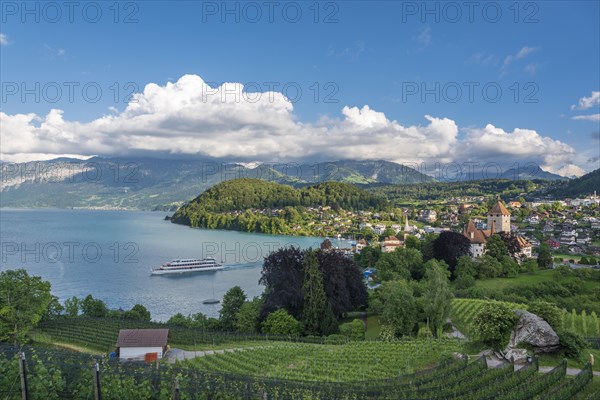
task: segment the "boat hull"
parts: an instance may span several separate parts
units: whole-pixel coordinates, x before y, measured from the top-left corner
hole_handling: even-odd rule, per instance
[[[161,269],[155,269],[151,271],[151,275],[163,275],[184,274],[197,273],[206,272],[210,272],[214,271],[223,270],[225,266],[219,265],[218,266],[214,266],[198,268],[191,267],[187,268]]]

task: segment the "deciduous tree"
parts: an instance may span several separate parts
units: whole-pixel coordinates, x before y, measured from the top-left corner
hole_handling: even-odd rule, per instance
[[[16,345],[23,342],[25,337],[26,333],[38,323],[46,311],[52,299],[50,291],[51,287],[50,283],[42,280],[40,276],[30,276],[24,269],[0,271],[0,340],[10,340]]]
[[[263,329],[263,333],[282,335],[291,335],[295,336],[300,335],[302,328],[302,324],[291,315],[284,309],[280,309],[271,313],[270,313],[262,325]]]
[[[452,295],[449,285],[449,280],[450,274],[444,262],[434,260],[430,260],[425,265],[425,290],[423,296],[423,310],[434,336],[438,335],[449,314],[450,310]]]
[[[413,332],[418,320],[418,313],[417,304],[412,290],[406,281],[390,281],[385,283],[378,289],[380,299],[383,300],[381,319],[382,324],[393,327],[395,336],[408,336]]]
[[[463,235],[457,232],[445,231],[439,235],[439,237],[433,241],[433,254],[436,259],[445,261],[449,267],[452,275],[455,269],[458,259],[462,256],[470,255],[470,241]]]
[[[238,286],[234,286],[226,292],[223,298],[222,306],[219,312],[220,318],[219,318],[221,326],[223,330],[232,331],[236,328],[237,317],[243,304],[246,300],[246,296],[243,290]]]
[[[518,319],[513,310],[506,305],[501,303],[487,303],[479,309],[474,318],[472,324],[475,335],[485,343],[498,350],[504,347],[508,341],[510,334]]]

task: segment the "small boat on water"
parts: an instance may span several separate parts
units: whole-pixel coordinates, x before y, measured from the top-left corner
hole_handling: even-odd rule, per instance
[[[215,258],[207,258],[203,259],[176,259],[166,263],[159,267],[151,270],[151,275],[155,275],[176,274],[198,272],[216,271],[224,269],[223,265],[216,262]]]
[[[206,305],[220,304],[220,300],[215,298],[214,287],[214,283],[212,286],[212,298],[204,300],[202,303]]]

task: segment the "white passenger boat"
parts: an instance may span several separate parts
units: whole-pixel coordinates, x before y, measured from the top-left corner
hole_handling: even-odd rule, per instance
[[[215,271],[224,269],[223,265],[216,262],[215,258],[206,258],[204,259],[176,259],[166,263],[159,267],[151,270],[151,275],[157,275],[172,274],[185,273],[200,272]]]

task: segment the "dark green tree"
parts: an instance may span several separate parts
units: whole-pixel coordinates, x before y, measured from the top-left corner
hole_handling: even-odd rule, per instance
[[[262,308],[263,302],[260,297],[254,297],[251,301],[247,301],[241,306],[240,310],[237,315],[236,328],[239,332],[248,333],[256,333],[260,332],[260,312]]]
[[[304,259],[304,282],[303,286],[304,306],[302,317],[305,333],[311,335],[326,336],[335,332],[338,330],[338,323],[333,313],[324,289],[323,279],[323,275],[319,268],[319,264],[315,253],[312,249],[306,252]]]
[[[393,252],[387,253],[383,253],[376,264],[379,279],[383,281],[414,278],[415,279],[421,279],[423,275],[423,262],[421,253],[417,249],[399,248]]]
[[[505,255],[500,261],[502,265],[502,276],[507,277],[516,277],[518,274],[519,269],[519,265],[517,263],[513,258],[508,255]]]
[[[128,319],[144,321],[151,322],[151,314],[146,307],[140,304],[135,304],[131,310],[125,312],[123,315],[124,318]]]
[[[51,320],[56,318],[63,314],[64,310],[63,304],[61,305],[57,296],[51,295],[51,299],[45,312],[42,317],[42,320]]]
[[[510,255],[504,241],[499,234],[493,234],[487,241],[485,247],[487,255],[493,257],[501,262],[504,257]]]
[[[482,279],[498,277],[502,275],[503,269],[502,264],[495,258],[489,255],[485,254],[483,256],[478,258],[476,262],[477,264],[478,278]]]
[[[427,261],[435,257],[434,244],[439,235],[434,233],[430,233],[425,235],[423,242],[421,244],[421,251],[424,261]]]
[[[84,298],[81,302],[81,306],[82,314],[87,317],[92,317],[99,318],[106,317],[108,313],[108,309],[106,305],[102,300],[98,299],[94,299],[91,294]]]
[[[303,265],[304,252],[298,248],[293,246],[285,248],[281,248],[269,254],[265,259],[263,265],[262,274],[259,282],[265,286],[265,299],[261,313],[261,320],[264,320],[268,314],[282,308],[286,309],[290,314],[296,318],[300,318],[302,314],[303,304],[303,299],[302,288],[304,276]]]
[[[474,260],[469,256],[463,256],[458,259],[456,268],[454,272],[455,278],[464,277],[466,276],[475,277],[477,276],[477,266]]]
[[[453,274],[458,260],[459,258],[470,254],[470,241],[463,235],[457,232],[445,231],[439,235],[439,237],[433,241],[433,253],[435,258],[446,262],[450,269],[451,274]]]
[[[262,326],[263,333],[279,335],[286,335],[297,336],[301,334],[302,330],[302,324],[291,315],[284,309],[280,309],[269,314],[263,323]]]
[[[417,303],[412,290],[406,281],[390,281],[384,283],[378,290],[379,296],[383,301],[382,313],[380,318],[383,325],[392,327],[396,337],[411,335],[418,321],[418,312]]]
[[[482,341],[496,350],[503,349],[508,342],[510,334],[518,319],[514,311],[506,305],[502,303],[486,303],[477,312],[473,320],[472,327],[475,334]]]
[[[240,286],[234,286],[226,292],[223,298],[222,306],[219,312],[219,318],[222,329],[228,331],[232,331],[236,329],[236,326],[238,314],[242,306],[246,300],[246,295]]]
[[[42,280],[40,276],[31,276],[23,269],[0,271],[0,340],[11,341],[15,344],[23,343],[26,333],[38,323],[47,310],[52,298],[50,291],[51,287],[50,283]]]
[[[539,248],[538,253],[537,262],[539,269],[547,269],[551,266],[552,262],[552,256],[549,245],[546,243],[542,243]]]
[[[342,252],[338,251],[329,252],[317,251],[316,254],[319,264],[320,269],[323,274],[323,281],[326,295],[335,317],[339,318],[348,312],[362,309],[367,306],[368,298],[367,289],[363,279],[363,275],[351,259],[348,259]]]
[[[379,247],[366,246],[368,247],[363,248],[361,252],[354,255],[354,260],[357,266],[364,269],[371,268],[375,266],[380,257],[381,257],[382,253]]]
[[[412,249],[421,250],[421,242],[416,236],[410,235],[405,239],[405,247],[409,249]]]

